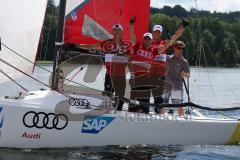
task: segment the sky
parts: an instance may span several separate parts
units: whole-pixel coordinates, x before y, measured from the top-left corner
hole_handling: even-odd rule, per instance
[[[188,10],[193,7],[196,8],[196,3],[197,1],[197,6],[199,10],[207,10],[213,12],[215,11],[220,12],[229,12],[240,11],[240,0],[151,0],[151,5],[152,7],[161,8],[165,5],[171,6],[172,7],[178,4],[182,6],[184,8]]]
[[[196,8],[196,3],[197,1],[197,6],[199,10],[207,10],[213,12],[213,11],[222,12],[229,12],[240,11],[240,0],[151,0],[151,6],[157,8],[161,8],[165,5],[171,6],[172,7],[178,4],[182,6],[184,8],[188,10],[193,7]],[[57,5],[59,2],[59,0],[54,0]],[[75,1],[77,0],[73,0],[71,1]]]

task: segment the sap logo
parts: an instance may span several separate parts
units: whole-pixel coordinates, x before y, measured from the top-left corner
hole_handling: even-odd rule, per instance
[[[85,116],[84,119],[82,129],[82,131],[80,132],[84,133],[88,133],[97,134],[102,130],[116,118],[114,117],[110,117],[94,116]]]
[[[2,112],[3,108],[1,106],[0,108],[0,128],[2,128],[3,124],[4,115],[3,114],[3,110]]]

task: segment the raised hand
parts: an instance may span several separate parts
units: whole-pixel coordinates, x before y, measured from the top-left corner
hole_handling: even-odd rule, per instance
[[[190,25],[190,23],[188,19],[184,18],[182,18],[182,22],[183,28],[188,27],[186,26]]]
[[[136,20],[136,16],[135,16],[131,18],[129,22],[130,22],[131,26],[132,25],[134,24]]]

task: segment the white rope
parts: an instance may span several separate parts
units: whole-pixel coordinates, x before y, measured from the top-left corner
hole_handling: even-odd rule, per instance
[[[199,41],[197,53],[199,52],[199,54],[197,54],[196,67],[199,67],[201,64],[201,58],[203,55],[205,65],[206,65],[207,72],[208,78],[210,85],[211,92],[212,92],[214,96],[213,97],[215,102],[219,107],[219,102],[221,102],[217,100],[217,93],[214,91],[213,86],[212,80],[211,80],[209,72],[210,71],[208,67],[205,50],[204,49],[205,44],[207,48],[211,54],[211,55],[214,60],[216,64],[218,69],[220,69],[220,66],[214,54],[210,48],[202,33],[200,17],[199,18],[198,5],[197,0],[195,0],[196,11],[198,22],[198,26],[199,30],[198,34],[199,38]],[[235,100],[239,102],[240,104],[240,100],[238,96],[237,95],[237,90],[234,89],[231,85],[227,79],[227,77],[225,73],[223,72],[221,72],[221,74],[223,77],[223,83],[227,85],[228,89],[229,87],[231,91],[234,92],[235,98]],[[200,96],[200,87],[199,87],[198,88],[198,93]],[[219,70],[216,71],[219,73]],[[198,76],[200,76],[199,74]],[[199,84],[199,80],[198,82]],[[198,87],[199,85],[198,83]],[[221,104],[222,106],[222,103]]]

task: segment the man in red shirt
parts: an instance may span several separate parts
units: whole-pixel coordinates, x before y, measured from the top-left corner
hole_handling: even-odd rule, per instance
[[[168,40],[165,45],[160,46],[157,48],[155,48],[151,46],[152,38],[152,34],[150,33],[146,33],[143,35],[143,39],[142,43],[137,42],[136,35],[135,37],[133,22],[132,24],[130,19],[130,35],[132,44],[134,47],[134,52],[132,56],[131,57],[131,63],[129,64],[129,68],[131,72],[131,81],[130,79],[131,94],[130,99],[134,99],[139,101],[142,102],[149,103],[150,99],[151,91],[155,89],[157,93],[159,89],[158,84],[156,81],[156,77],[163,76],[166,74],[166,68],[167,67],[156,64],[153,60],[155,56],[162,52],[168,47],[169,43]],[[131,106],[129,107],[129,111],[137,112],[141,112],[148,113],[149,111],[149,107],[141,105],[139,106]]]
[[[188,24],[189,26],[189,22],[184,19],[183,20],[183,26],[182,24],[173,36],[170,36],[169,32],[168,34],[168,40],[162,40],[161,38],[163,30],[163,27],[160,25],[154,25],[153,28],[152,32],[153,36],[152,47],[157,48],[166,44],[167,41],[170,41],[168,46],[160,53],[154,57],[154,60],[155,62],[160,64],[161,65],[165,65],[166,67],[166,63],[167,51],[168,47],[173,45],[176,40],[181,36],[184,31],[184,29]],[[158,78],[160,78],[159,82],[159,86],[163,89],[159,90],[162,92],[156,91],[156,90],[152,92],[154,98],[154,102],[155,104],[159,104],[163,103],[163,100],[162,95],[164,90],[164,86],[165,88],[167,84],[165,81],[165,76],[161,77]],[[154,111],[157,113],[159,113],[163,114],[164,112],[163,108],[161,108],[155,107]]]
[[[117,98],[116,103],[117,110],[122,110],[122,109],[124,102],[121,97],[123,97],[125,93],[126,81],[126,75],[125,70],[127,62],[127,58],[126,55],[131,54],[132,54],[132,45],[130,41],[126,41],[122,40],[122,36],[123,28],[120,24],[114,24],[112,28],[112,33],[113,37],[114,38],[103,41],[99,42],[101,43],[95,44],[81,45],[81,47],[84,47],[90,49],[99,49],[99,48],[104,51],[108,52],[108,54],[105,54],[105,62],[106,70],[104,86],[105,93],[110,96],[114,93]]]
[[[129,64],[129,68],[131,72],[131,76],[130,83],[131,88],[130,99],[132,99],[137,100],[141,102],[150,103],[150,94],[151,90],[150,85],[150,81],[148,73],[150,69],[152,60],[155,55],[156,53],[157,55],[157,51],[156,49],[154,50],[151,46],[152,34],[150,33],[145,33],[143,37],[143,41],[142,44],[138,43],[135,44],[134,49],[134,53],[131,58],[131,64]],[[140,105],[141,106],[129,106],[129,111],[134,112],[141,112],[148,113],[149,111],[149,107]]]

